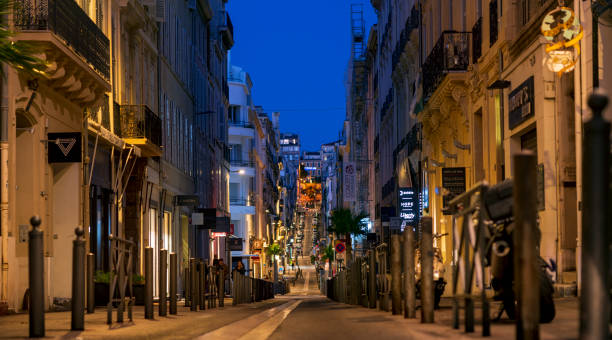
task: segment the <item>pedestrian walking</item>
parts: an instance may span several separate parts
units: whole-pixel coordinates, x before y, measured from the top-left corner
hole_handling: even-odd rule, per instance
[[[242,275],[245,275],[246,270],[242,261],[238,261],[236,267],[234,269],[235,272],[237,272]]]

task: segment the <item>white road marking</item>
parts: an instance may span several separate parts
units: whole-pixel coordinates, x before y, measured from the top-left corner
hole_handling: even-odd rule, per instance
[[[280,312],[285,311],[293,306],[294,303],[296,307],[295,301],[291,301],[278,306],[274,307],[241,320],[236,321],[227,325],[205,334],[194,339],[202,340],[205,339],[236,339],[266,323],[266,320],[273,319],[274,316]],[[285,319],[286,315],[281,321]]]
[[[282,323],[293,310],[300,304],[302,300],[295,300],[288,306],[278,313],[247,333],[240,337],[240,340],[264,340],[268,338]]]

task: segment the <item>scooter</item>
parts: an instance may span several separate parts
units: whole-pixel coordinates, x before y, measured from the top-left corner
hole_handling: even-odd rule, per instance
[[[491,266],[492,277],[491,285],[495,292],[494,299],[502,302],[499,313],[496,319],[500,319],[504,310],[510,319],[516,319],[516,300],[514,276],[514,254],[512,233],[514,228],[512,208],[512,180],[507,180],[490,188],[485,192],[484,201],[485,222],[487,234],[485,241],[486,247],[485,251],[487,264]],[[547,271],[555,271],[555,263],[549,264],[538,255],[538,267],[540,298],[540,323],[550,323],[555,317],[555,307],[553,298],[554,290],[551,277]],[[539,247],[541,236],[539,225],[536,229],[536,243]]]

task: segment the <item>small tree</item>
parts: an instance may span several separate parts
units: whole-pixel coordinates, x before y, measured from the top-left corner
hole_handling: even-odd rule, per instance
[[[345,235],[346,239],[346,245],[347,259],[346,264],[348,265],[352,258],[352,247],[351,236],[366,235],[366,225],[363,221],[363,219],[369,216],[364,212],[354,216],[350,209],[343,208],[332,210],[331,221],[331,225],[328,231],[338,234]]]
[[[278,263],[276,257],[276,256],[280,256],[283,252],[283,250],[278,243],[272,243],[267,249],[267,254],[273,258],[274,268],[274,282],[275,284],[278,280]]]
[[[321,260],[326,261],[326,259],[329,263],[329,265],[328,276],[331,277],[331,273],[332,263],[334,261],[334,257],[335,253],[334,249],[332,245],[328,245],[328,246],[324,248],[324,253]]]

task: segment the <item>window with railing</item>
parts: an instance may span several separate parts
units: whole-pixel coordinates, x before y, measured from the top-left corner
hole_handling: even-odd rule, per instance
[[[161,147],[162,127],[160,118],[151,111],[147,105],[123,105],[120,107],[121,125],[121,134],[123,138],[132,138],[136,139],[145,138],[149,140],[154,144]]]
[[[469,40],[470,32],[443,31],[439,38],[425,61],[422,68],[423,76],[423,97],[425,104],[449,72],[466,72],[470,62],[469,53]]]
[[[106,79],[110,79],[110,44],[109,40],[100,29],[74,0],[23,0],[14,2],[14,22],[16,29],[23,31],[52,31]]]

